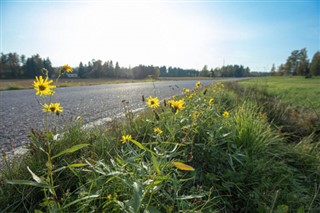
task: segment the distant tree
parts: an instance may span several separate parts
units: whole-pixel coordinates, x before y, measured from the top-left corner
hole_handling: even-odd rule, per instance
[[[143,78],[143,74],[142,65],[138,65],[140,66],[133,67],[132,70],[133,74],[133,78],[138,79]]]
[[[114,78],[115,76],[115,74],[113,62],[114,61],[110,60],[108,69],[109,69],[110,76]]]
[[[286,62],[284,66],[285,71],[285,75],[290,75],[288,74],[295,75],[296,75],[296,71],[299,61],[299,50],[295,50],[293,51],[292,51],[290,56],[288,57]]]
[[[79,77],[81,78],[85,78],[85,68],[82,62],[80,62],[78,70]]]
[[[47,58],[43,60],[43,68],[45,68],[48,72],[48,76],[51,77],[54,75],[54,70],[52,66],[51,62],[49,58]]]
[[[320,74],[320,51],[317,51],[314,55],[311,62],[310,67],[310,73],[315,76],[319,76]]]
[[[228,66],[224,66],[221,68],[217,68],[214,70],[215,76],[221,77],[219,76],[226,77],[243,77],[250,76],[250,71],[249,67],[244,68],[244,66],[242,65],[226,65]]]
[[[92,63],[92,67],[93,65],[91,72],[92,77],[96,78],[100,78],[103,77],[102,65],[102,61],[100,60],[95,61],[93,58]]]
[[[300,50],[299,55],[299,59],[298,64],[296,69],[296,73],[297,75],[301,75],[303,76],[308,74],[307,71],[308,73],[309,62],[307,58],[307,52],[306,48],[304,48]]]
[[[210,77],[214,77],[214,71],[212,67],[210,70]]]
[[[21,66],[24,66],[26,62],[26,56],[25,55],[21,55],[20,58]]]
[[[121,76],[121,70],[118,62],[116,62],[114,70],[115,77],[118,78]]]
[[[166,66],[162,66],[158,69],[160,69],[160,76],[162,77],[166,77],[167,75],[167,70]]]
[[[158,79],[160,75],[160,68],[158,67],[154,67],[153,70],[153,77],[156,79]]]
[[[248,67],[246,67],[244,71],[243,77],[247,77],[250,76],[250,68]]]
[[[1,79],[8,78],[8,77],[10,74],[9,68],[7,62],[7,58],[8,58],[7,54],[5,54],[1,53],[0,62],[0,75]]]
[[[283,66],[281,71],[283,75],[305,75],[309,72],[308,66],[309,68],[309,62],[307,58],[307,52],[306,48],[304,48],[300,50],[295,50],[291,52],[291,54],[287,59],[286,63]]]
[[[35,76],[43,75],[41,71],[43,67],[44,68],[43,64],[43,60],[41,58],[39,54],[36,54],[26,60],[25,69],[25,74],[24,72],[25,77],[30,78],[35,78]]]
[[[271,70],[270,71],[272,76],[275,76],[276,69],[275,64],[273,64]]]
[[[210,71],[209,73],[208,67],[206,64],[201,71],[200,74],[200,75],[204,77],[209,77],[210,75]]]
[[[0,66],[1,70],[0,71],[0,77],[3,78],[21,78],[23,75],[23,70],[21,66],[20,59],[19,55],[16,53],[11,53],[5,54],[1,53]]]

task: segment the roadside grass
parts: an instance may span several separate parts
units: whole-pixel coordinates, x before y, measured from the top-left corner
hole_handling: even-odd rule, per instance
[[[157,108],[157,98],[148,99],[149,107],[142,113],[135,115],[126,107],[124,119],[112,121],[104,126],[98,126],[91,130],[84,129],[80,118],[68,127],[49,126],[50,131],[33,131],[29,154],[11,163],[1,171],[0,182],[0,210],[6,212],[182,212],[320,212],[320,140],[315,139],[314,133],[303,138],[295,143],[288,143],[286,136],[276,128],[274,123],[270,123],[270,118],[265,105],[261,104],[265,97],[258,89],[250,92],[236,83],[216,83],[206,87],[196,87],[190,91],[185,90],[185,94],[160,103]]]

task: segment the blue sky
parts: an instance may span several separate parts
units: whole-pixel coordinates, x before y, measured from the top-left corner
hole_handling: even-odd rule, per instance
[[[79,62],[87,63],[93,59],[109,60],[118,61],[121,66],[151,65],[201,69],[205,64],[210,68],[220,67],[224,64],[241,64],[245,66],[249,66],[252,71],[269,71],[273,63],[277,66],[284,62],[293,50],[307,48],[310,60],[315,52],[320,50],[320,1],[133,1],[12,1],[1,0],[1,53],[17,52],[28,57],[37,53],[44,58],[49,57],[54,66],[60,66],[67,63],[73,66],[78,66]]]

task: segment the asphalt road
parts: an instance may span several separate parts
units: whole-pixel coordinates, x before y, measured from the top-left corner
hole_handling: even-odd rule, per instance
[[[156,96],[160,99],[168,98],[174,95],[182,94],[182,88],[194,88],[196,81],[160,81],[162,82],[113,84],[92,86],[72,87],[57,88],[52,102],[60,102],[64,110],[59,117],[52,121],[59,125],[67,123],[79,116],[83,118],[84,123],[93,122],[108,117],[113,117],[123,112],[123,105],[122,100],[129,101],[129,105],[131,109],[143,108],[147,105],[142,101],[142,94],[147,98],[149,95]],[[41,112],[41,107],[37,101],[34,90],[0,91],[0,150],[9,151],[11,147],[16,148],[29,142],[29,133],[32,128],[37,129],[44,129],[45,123],[45,113]],[[211,80],[202,81],[200,82],[204,85],[217,81]]]

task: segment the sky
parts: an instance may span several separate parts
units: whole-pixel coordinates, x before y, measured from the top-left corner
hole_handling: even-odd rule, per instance
[[[49,57],[53,66],[60,66],[66,64],[76,67],[81,62],[86,64],[93,59],[105,61],[111,60],[119,62],[120,66],[133,67],[140,64],[147,65],[180,67],[186,69],[196,69],[200,70],[206,65],[210,68],[236,64],[250,67],[250,71],[270,71],[273,64],[277,66],[285,62],[292,51],[307,48],[309,60],[320,48],[320,4],[318,0],[310,1],[306,0],[298,1],[283,0],[241,1],[195,1],[140,1],[132,0],[78,1],[74,0],[64,1],[24,1],[2,0],[0,4],[1,19],[0,52],[5,53],[14,52],[29,57],[38,53],[43,59]]]

